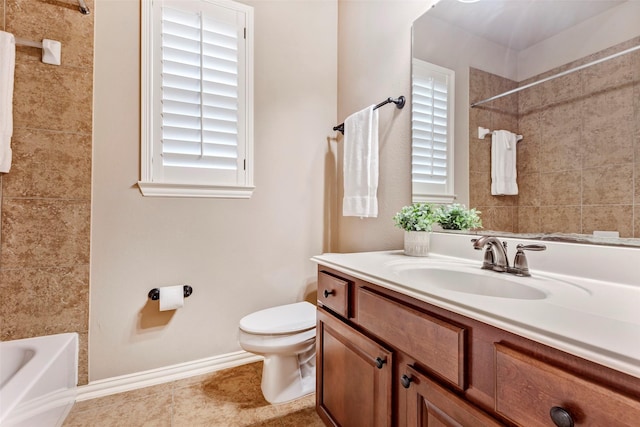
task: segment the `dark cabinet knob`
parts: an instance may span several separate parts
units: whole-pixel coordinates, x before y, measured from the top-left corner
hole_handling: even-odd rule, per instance
[[[386,359],[382,359],[381,357],[377,357],[375,360],[376,367],[379,369],[382,369],[383,365],[387,363]]]
[[[331,295],[335,294],[335,291],[333,290],[330,291],[325,289],[323,293],[325,298],[329,297]]]
[[[403,374],[400,381],[403,387],[408,389],[409,388],[412,381],[413,381],[411,377],[410,377],[405,374]]]
[[[552,420],[557,427],[574,427],[574,422],[572,418],[570,413],[564,408],[555,406],[551,408],[550,412],[550,416]]]

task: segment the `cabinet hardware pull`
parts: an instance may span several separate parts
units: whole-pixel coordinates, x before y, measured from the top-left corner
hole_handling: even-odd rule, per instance
[[[400,381],[401,381],[402,386],[407,389],[409,388],[411,383],[413,380],[413,379],[405,374],[403,374]]]
[[[335,294],[335,291],[333,290],[330,291],[325,289],[323,295],[324,293],[324,297],[327,298],[331,295]]]
[[[380,358],[382,357],[377,357],[375,360],[376,365],[378,369],[382,369],[383,365],[387,363],[387,360],[385,359]]]
[[[574,422],[572,418],[570,413],[565,409],[561,407],[555,406],[550,409],[550,416],[552,420],[557,427],[574,427]]]

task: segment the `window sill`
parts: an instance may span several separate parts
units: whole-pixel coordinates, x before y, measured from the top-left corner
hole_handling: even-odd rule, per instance
[[[445,204],[450,204],[454,202],[456,198],[456,195],[438,195],[422,194],[414,193],[412,196],[413,203],[422,202],[436,203]]]
[[[228,198],[232,199],[245,198],[250,198],[255,187],[233,187],[181,184],[145,182],[139,181],[138,186],[143,196],[156,197],[176,197],[199,198]]]

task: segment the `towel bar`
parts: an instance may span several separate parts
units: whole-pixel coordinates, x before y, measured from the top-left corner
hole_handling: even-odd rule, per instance
[[[482,127],[478,127],[478,138],[481,139],[485,139],[485,136],[488,134],[493,133],[492,131],[486,128]],[[521,135],[516,135],[516,140],[519,141],[523,139],[523,136]]]
[[[24,46],[37,48],[42,50],[42,62],[53,65],[61,65],[61,43],[55,40],[44,39],[40,42],[37,42],[17,37],[15,37],[15,42],[16,46]]]
[[[406,101],[404,96],[400,96],[399,98],[395,99],[390,97],[388,98],[384,101],[374,106],[374,110],[379,108],[389,103],[394,103],[398,109],[402,109],[404,106]],[[344,123],[342,123],[338,125],[333,127],[333,131],[338,131],[344,134]]]

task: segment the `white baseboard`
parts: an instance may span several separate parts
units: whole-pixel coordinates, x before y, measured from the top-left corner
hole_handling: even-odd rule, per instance
[[[82,401],[106,396],[118,393],[187,378],[258,361],[263,360],[263,357],[244,351],[235,352],[151,370],[95,381],[83,386],[77,387],[77,396],[76,401]]]

